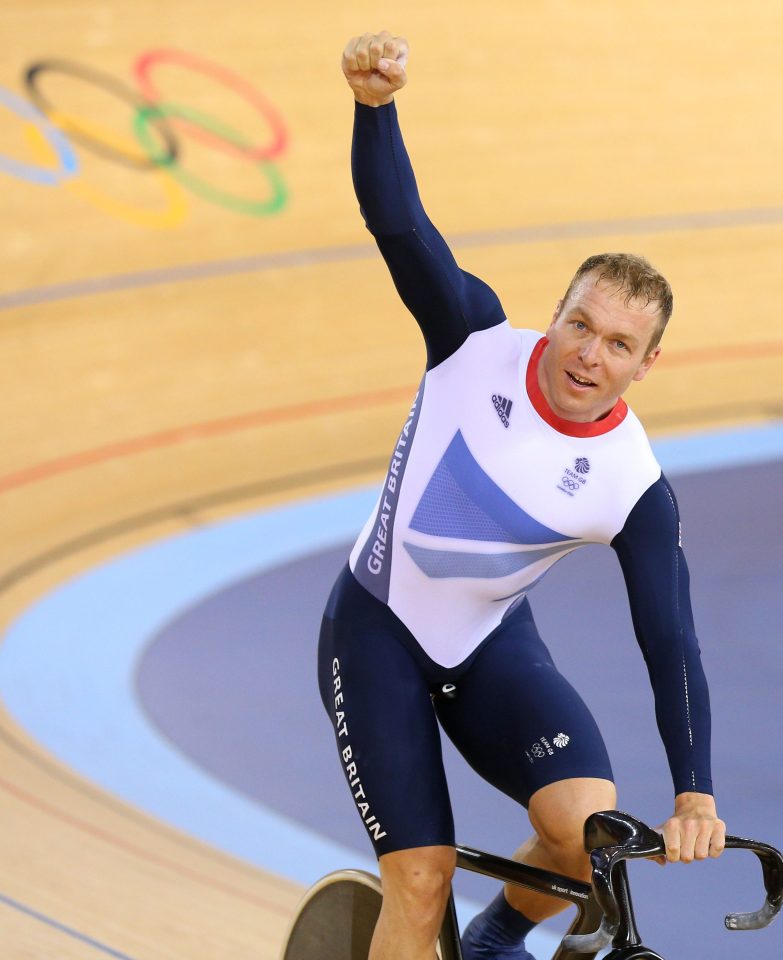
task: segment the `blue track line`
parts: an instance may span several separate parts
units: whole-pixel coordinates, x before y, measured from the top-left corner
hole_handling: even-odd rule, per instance
[[[129,955],[116,950],[49,917],[7,896],[0,894],[0,902],[70,937],[88,945],[108,956],[123,960],[135,960]]]

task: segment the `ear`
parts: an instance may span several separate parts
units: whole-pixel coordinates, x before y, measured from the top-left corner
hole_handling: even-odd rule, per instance
[[[639,381],[643,380],[657,359],[661,352],[661,346],[656,346],[644,359],[637,370],[632,379],[635,381]]]

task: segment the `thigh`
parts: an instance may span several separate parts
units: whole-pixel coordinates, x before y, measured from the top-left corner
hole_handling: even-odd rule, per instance
[[[378,609],[377,616],[367,616],[366,609],[356,621],[351,621],[343,603],[340,620],[324,617],[319,646],[319,682],[323,703],[332,721],[342,767],[356,807],[378,856],[411,847],[454,845],[453,819],[441,754],[439,733],[428,684],[411,655],[396,636],[396,618]]]
[[[525,806],[536,791],[551,783],[579,777],[613,780],[608,754],[599,730],[587,706],[573,687],[558,671],[538,633],[528,608],[522,610],[484,645],[464,675],[458,680],[455,699],[438,701],[438,716],[445,731],[468,762],[482,777]]]

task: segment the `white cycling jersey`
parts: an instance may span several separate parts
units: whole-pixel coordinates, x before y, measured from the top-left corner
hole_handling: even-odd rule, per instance
[[[609,544],[622,529],[635,503],[662,474],[640,422],[621,399],[606,418],[588,424],[562,420],[552,412],[538,386],[537,365],[548,341],[535,331],[514,329],[506,322],[472,333],[456,351],[426,373],[394,451],[379,500],[351,552],[350,567],[359,582],[394,611],[433,660],[447,667],[461,663],[558,559],[580,546],[591,543]]]

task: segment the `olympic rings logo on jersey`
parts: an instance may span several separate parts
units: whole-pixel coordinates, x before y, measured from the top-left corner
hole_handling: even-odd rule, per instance
[[[222,208],[247,216],[264,217],[279,213],[286,206],[288,191],[275,160],[283,156],[288,144],[288,132],[280,113],[259,90],[229,69],[200,56],[171,48],[143,52],[132,66],[136,89],[101,71],[70,60],[58,59],[42,60],[30,65],[23,75],[28,99],[0,86],[0,104],[25,122],[25,142],[33,157],[30,163],[0,153],[0,173],[44,187],[63,186],[103,212],[139,226],[166,230],[181,224],[187,213],[187,192]],[[186,69],[214,81],[244,101],[263,119],[267,132],[263,142],[255,143],[205,112],[163,99],[154,80],[155,69],[161,66]],[[132,110],[133,139],[120,137],[99,125],[57,109],[42,92],[41,78],[46,74],[61,74],[94,86],[122,101]],[[255,165],[267,184],[262,199],[250,199],[212,185],[179,163],[181,138],[189,137],[208,147]],[[80,179],[81,167],[74,143],[108,161],[154,178],[162,190],[165,205],[158,209],[130,205]]]

